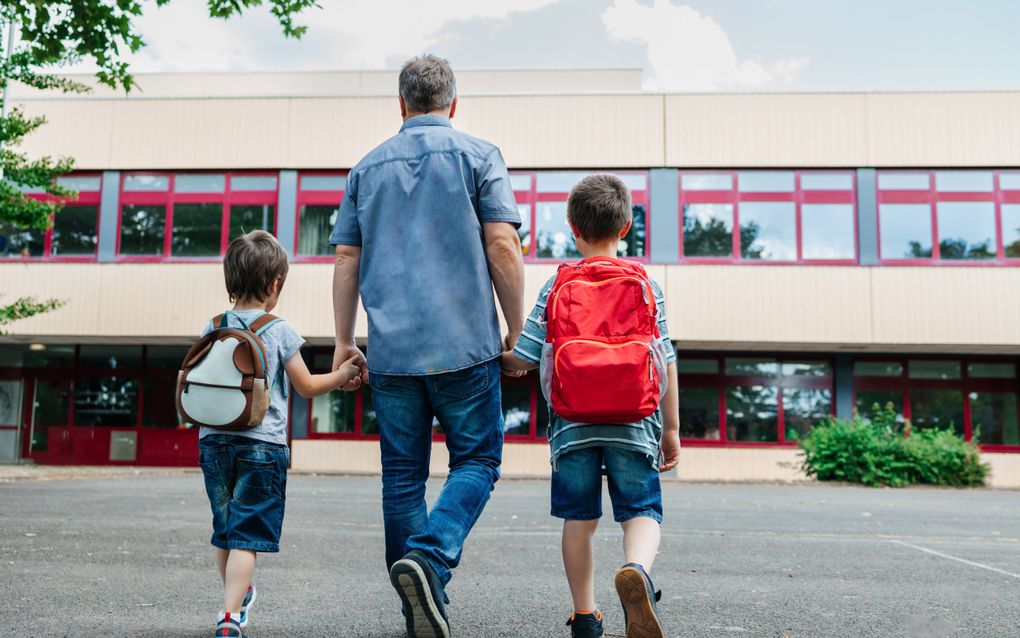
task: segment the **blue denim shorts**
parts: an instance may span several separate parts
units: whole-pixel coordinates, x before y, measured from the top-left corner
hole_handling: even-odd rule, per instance
[[[223,549],[243,549],[261,552],[278,552],[284,514],[289,451],[287,447],[236,435],[216,434],[201,438],[199,463],[203,473],[213,517],[212,546]]]
[[[557,470],[552,473],[551,490],[551,516],[569,520],[594,520],[602,517],[602,470],[604,465],[614,514],[614,520],[621,523],[637,517],[649,517],[661,523],[663,514],[661,489],[658,471],[650,464],[645,454],[632,450],[607,446],[583,448],[565,453],[557,461]]]

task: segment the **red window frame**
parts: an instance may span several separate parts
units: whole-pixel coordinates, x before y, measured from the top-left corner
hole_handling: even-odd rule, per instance
[[[346,189],[346,181],[350,171],[302,171],[298,174],[296,203],[294,213],[294,242],[291,253],[295,262],[314,263],[332,263],[335,259],[334,255],[299,255],[301,220],[301,214],[303,206],[330,206],[335,205],[339,211]],[[315,177],[343,177],[345,181],[345,188],[339,191],[321,190],[301,190],[302,177]]]
[[[682,437],[682,443],[694,447],[789,447],[797,445],[796,441],[787,441],[783,394],[783,389],[818,389],[829,390],[831,399],[830,416],[835,416],[836,397],[834,372],[835,364],[831,358],[814,355],[804,356],[786,356],[778,357],[767,354],[753,353],[728,353],[724,355],[677,355],[681,360],[707,360],[716,361],[717,373],[683,373],[678,371],[678,388],[713,389],[717,392],[719,420],[719,440]],[[758,386],[773,387],[777,389],[777,440],[765,442],[745,441],[730,441],[727,434],[726,391],[729,386]],[[775,376],[746,376],[726,375],[725,359],[763,359],[777,362],[779,373]],[[815,362],[828,364],[830,373],[826,376],[810,377],[782,376],[783,363]]]
[[[907,170],[879,170],[876,182],[876,238],[879,263],[883,265],[900,266],[915,266],[919,265],[980,267],[995,266],[1020,266],[1020,258],[1006,258],[1002,221],[1002,204],[1020,204],[1020,190],[1006,190],[1000,187],[1000,178],[1003,173],[1016,173],[1013,170],[968,169]],[[994,204],[995,246],[996,258],[987,260],[945,260],[941,258],[938,224],[937,205],[941,202],[989,202]],[[882,204],[924,204],[930,208],[931,227],[932,257],[915,259],[899,258],[886,259],[882,257],[881,236]],[[993,178],[992,190],[984,192],[962,191],[937,191],[935,174],[939,172],[970,172],[991,173]],[[878,180],[882,175],[919,174],[928,176],[928,189],[881,189]]]
[[[792,170],[770,169],[757,172],[792,172],[794,176],[794,190],[789,192],[760,192],[739,190],[739,173],[756,172],[738,170],[710,170],[680,171],[679,176],[679,263],[702,264],[806,265],[855,265],[859,263],[860,249],[860,233],[858,221],[857,185],[853,170]],[[797,255],[796,260],[765,260],[745,259],[741,257],[740,232],[740,202],[795,202],[796,245]],[[849,204],[853,207],[855,256],[851,259],[807,259],[803,257],[802,208],[804,204]],[[733,206],[732,250],[729,257],[687,257],[684,253],[684,234],[683,213],[685,204],[728,204]],[[801,184],[804,174],[815,175],[849,175],[851,187],[847,190],[803,190]],[[732,187],[728,190],[684,190],[682,178],[686,175],[710,175],[730,175]]]
[[[0,258],[0,263],[37,263],[41,261],[60,262],[95,262],[98,254],[98,240],[95,251],[91,254],[62,256],[52,256],[53,230],[53,220],[51,216],[51,226],[45,230],[43,254],[38,257],[18,257]],[[97,210],[96,215],[96,233],[98,238],[103,177],[101,173],[72,173],[63,177],[78,178],[94,178],[99,180],[99,188],[94,191],[79,191],[77,198],[66,202],[64,208],[79,206],[95,206]],[[42,201],[54,201],[58,199],[46,193],[29,193],[29,197]]]
[[[853,404],[856,410],[858,391],[900,392],[902,396],[903,417],[908,420],[912,419],[910,391],[921,389],[955,390],[961,393],[964,419],[964,440],[971,441],[973,432],[969,394],[973,392],[1004,393],[1010,392],[1016,395],[1020,411],[1020,374],[1015,378],[975,378],[970,376],[968,367],[972,364],[990,363],[995,364],[1011,364],[1017,369],[1016,361],[993,360],[986,358],[961,358],[941,356],[915,356],[913,357],[869,357],[855,359],[854,364],[859,362],[894,363],[901,365],[902,369],[900,376],[853,376]],[[909,377],[909,361],[948,361],[961,364],[961,377],[957,379],[919,379]],[[1020,452],[1020,445],[981,444],[980,449],[990,451]]]
[[[525,262],[542,263],[560,263],[565,260],[537,256],[537,208],[539,203],[546,202],[566,202],[570,191],[548,191],[538,192],[537,187],[537,176],[540,172],[532,172],[532,191],[528,193],[521,191],[514,191],[518,203],[531,203],[531,239],[529,248],[525,253]],[[650,263],[651,232],[650,172],[641,170],[610,170],[577,171],[569,171],[589,174],[610,173],[617,175],[636,175],[643,176],[645,181],[645,190],[631,190],[632,205],[641,205],[645,207],[645,245],[642,257],[626,257],[630,260],[645,263]],[[514,174],[526,174],[515,171]]]
[[[279,174],[275,172],[182,171],[133,171],[122,173],[119,186],[119,197],[117,217],[116,261],[131,263],[151,263],[158,262],[205,263],[220,261],[229,243],[230,211],[232,205],[270,205],[274,207],[273,224],[273,234],[277,234],[279,213]],[[175,257],[171,255],[174,209],[176,203],[221,204],[222,208],[220,250],[218,256],[202,257]],[[163,254],[157,256],[147,255],[121,255],[121,244],[123,217],[123,207],[133,205],[165,206],[166,211],[164,221]],[[176,175],[223,175],[225,182],[223,192],[195,193],[174,193]],[[168,188],[164,191],[125,191],[124,186],[128,178],[139,176],[168,177]],[[231,183],[233,177],[271,177],[277,180],[277,189],[260,191],[232,190]]]

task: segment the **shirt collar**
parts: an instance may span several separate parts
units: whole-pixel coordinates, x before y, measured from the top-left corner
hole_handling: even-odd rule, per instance
[[[415,116],[406,120],[401,127],[400,132],[412,127],[425,126],[438,126],[453,127],[449,117],[443,115],[433,114],[424,114]]]

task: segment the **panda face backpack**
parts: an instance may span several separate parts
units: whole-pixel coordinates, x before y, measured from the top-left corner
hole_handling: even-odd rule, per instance
[[[249,325],[235,315],[243,328],[228,328],[227,317],[231,312],[213,318],[214,329],[197,341],[187,353],[178,375],[176,399],[177,407],[184,420],[195,425],[226,431],[245,431],[261,424],[270,403],[266,350],[260,338],[269,327],[281,320],[267,313],[260,316]]]

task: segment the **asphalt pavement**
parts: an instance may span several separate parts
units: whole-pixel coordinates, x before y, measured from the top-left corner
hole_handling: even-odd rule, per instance
[[[660,611],[669,637],[969,637],[1007,638],[1020,636],[1020,492],[981,490],[885,490],[817,485],[700,485],[671,482],[664,485],[666,517],[662,549],[652,574],[663,595]],[[0,636],[211,636],[221,595],[209,545],[210,516],[199,474],[103,475],[0,483]],[[250,638],[323,637],[399,638],[404,635],[398,601],[385,576],[378,478],[291,476],[282,553],[261,556],[257,576],[260,594],[249,631]],[[568,637],[569,599],[559,557],[559,522],[548,516],[548,482],[502,481],[470,539],[449,590],[452,629],[455,637]],[[622,632],[622,618],[612,587],[612,574],[622,560],[621,535],[606,498],[607,514],[597,536],[597,594],[611,633]],[[442,483],[429,484],[432,496]]]

